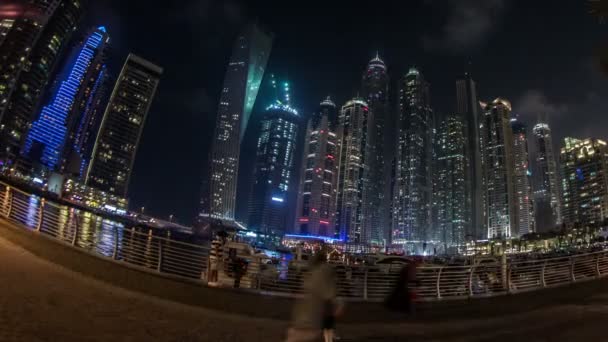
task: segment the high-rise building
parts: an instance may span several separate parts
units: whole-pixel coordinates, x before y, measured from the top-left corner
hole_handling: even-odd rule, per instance
[[[432,169],[433,113],[430,106],[429,85],[425,80],[422,74],[415,68],[411,68],[399,84],[399,129],[396,174],[396,189],[394,193],[394,204],[392,242],[398,244],[406,241],[417,242],[428,242],[432,236],[430,229],[432,225],[432,192],[433,188]]]
[[[518,234],[517,203],[515,193],[515,178],[514,173],[515,167],[513,153],[514,148],[513,135],[510,122],[511,108],[510,101],[499,98],[488,104],[483,103],[482,108],[484,112],[480,124],[480,142],[482,150],[484,186],[486,204],[487,238],[509,238]]]
[[[470,223],[470,216],[466,199],[467,191],[467,185],[465,177],[467,172],[466,151],[467,150],[466,124],[463,117],[459,115],[450,115],[440,124],[437,134],[436,144],[437,164],[436,178],[437,185],[434,197],[437,204],[437,222],[435,222],[436,230],[434,239],[439,241],[449,248],[456,249],[460,248],[465,241],[466,229]]]
[[[603,224],[608,217],[608,147],[605,141],[591,138],[582,140],[573,138],[565,138],[564,145],[561,149],[560,160],[563,172],[563,204],[562,209],[563,221],[566,226],[572,228],[581,228],[597,226]]]
[[[19,14],[0,47],[0,159],[5,165],[14,163],[18,156],[25,140],[27,131],[31,122],[39,112],[45,91],[69,41],[81,18],[86,1],[82,0],[69,1],[53,0],[33,0],[19,4]]]
[[[367,166],[367,143],[369,128],[369,123],[368,119],[370,112],[367,102],[360,98],[354,98],[343,105],[340,111],[338,131],[339,143],[339,162],[338,185],[336,213],[336,229],[340,239],[355,243],[363,243],[365,234],[362,225],[364,185],[366,181],[364,177]]]
[[[250,24],[239,35],[235,42],[225,76],[219,104],[210,157],[209,179],[202,191],[200,218],[208,217],[233,221],[235,217],[236,196],[240,150],[240,146],[257,96],[271,50],[273,38],[272,34],[262,31],[256,24]]]
[[[534,205],[531,184],[531,172],[529,162],[529,157],[527,133],[527,126],[523,123],[515,118],[511,120],[511,126],[513,134],[513,145],[514,180],[517,215],[518,219],[517,228],[511,232],[513,236],[522,236],[536,231],[534,212]]]
[[[335,217],[338,171],[338,138],[336,132],[336,123],[329,120],[336,118],[337,107],[329,97],[320,103],[320,107],[313,115],[309,121],[306,133],[298,197],[295,227],[295,234],[331,237],[335,238]]]
[[[127,197],[128,186],[136,154],[146,118],[157,88],[162,72],[161,68],[146,60],[133,54],[129,54],[123,66],[115,85],[104,114],[89,165],[86,177],[86,184],[95,188],[123,197]]]
[[[389,208],[385,199],[388,195],[386,181],[390,171],[385,162],[385,158],[390,157],[387,153],[386,134],[385,124],[390,118],[388,95],[389,79],[385,62],[377,55],[368,64],[362,79],[362,94],[370,109],[369,116],[368,149],[367,153],[369,157],[366,170],[367,174],[363,177],[368,181],[365,185],[362,224],[366,233],[364,237],[364,242],[375,244],[384,244],[388,237],[387,212]]]
[[[481,153],[479,131],[479,104],[477,94],[476,84],[468,72],[464,76],[456,81],[457,109],[456,113],[464,118],[466,143],[465,144],[466,165],[465,182],[465,204],[467,213],[470,217],[467,221],[466,232],[467,238],[480,239],[486,237],[484,218],[483,184],[482,179]]]
[[[60,74],[58,86],[50,101],[42,110],[37,120],[33,122],[29,132],[22,152],[26,158],[45,165],[48,170],[53,171],[58,170],[65,165],[70,153],[74,151],[80,157],[90,158],[91,148],[88,149],[89,155],[80,155],[85,153],[85,141],[90,146],[96,135],[95,130],[91,131],[92,123],[101,119],[99,101],[106,74],[105,61],[109,38],[104,26],[93,30],[87,37],[75,50],[68,60],[65,70]],[[81,175],[87,164],[85,160],[80,160],[76,166],[77,174]]]
[[[535,198],[537,206],[537,221],[539,229],[549,230],[562,223],[560,186],[558,169],[556,165],[556,158],[553,149],[551,130],[546,120],[540,120],[533,128],[533,133],[536,143],[536,164],[534,188]],[[543,207],[547,207],[547,213],[540,210]],[[547,220],[547,215],[551,218]]]
[[[289,190],[295,187],[294,180],[295,154],[298,135],[298,127],[301,119],[296,109],[291,106],[289,82],[278,83],[272,78],[271,83],[276,89],[280,89],[284,94],[266,108],[261,120],[257,145],[253,187],[249,202],[248,229],[254,231],[258,236],[259,241],[268,245],[279,245],[289,225],[288,220],[289,209],[294,206],[289,200]]]

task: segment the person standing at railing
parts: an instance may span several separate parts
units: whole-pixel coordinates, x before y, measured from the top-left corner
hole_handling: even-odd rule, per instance
[[[416,293],[416,289],[418,285],[417,274],[417,269],[419,264],[419,260],[413,260],[404,265],[400,271],[396,285],[391,293],[386,300],[386,304],[388,308],[394,311],[409,313],[413,313],[415,308]]]

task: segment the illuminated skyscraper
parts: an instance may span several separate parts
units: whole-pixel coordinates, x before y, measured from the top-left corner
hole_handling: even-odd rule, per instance
[[[431,212],[433,183],[432,172],[433,114],[430,106],[429,85],[425,80],[422,74],[415,68],[411,68],[400,82],[399,89],[399,129],[396,174],[396,188],[394,192],[393,221],[392,241],[399,244],[407,241],[412,242],[426,242],[431,238],[432,216]]]
[[[84,42],[78,46],[61,76],[58,89],[53,95],[50,103],[43,108],[38,119],[34,121],[26,139],[23,154],[32,159],[45,165],[49,170],[54,171],[64,165],[69,153],[74,150],[77,154],[84,153],[84,141],[95,139],[96,132],[88,130],[91,122],[100,119],[93,116],[100,110],[98,104],[99,92],[102,88],[106,75],[105,59],[109,38],[104,27],[99,27],[90,33]],[[80,167],[76,170],[84,170],[84,166]],[[90,149],[86,159],[90,158]]]
[[[556,225],[562,224],[560,187],[558,170],[556,164],[556,158],[553,149],[551,130],[546,120],[540,120],[533,128],[533,132],[536,142],[537,151],[536,152],[535,191],[535,196],[538,206],[544,206],[548,205],[552,219],[548,221],[545,216],[549,216],[549,213],[538,212],[537,219],[542,221],[537,223],[539,223],[539,228],[552,229]],[[544,222],[543,227],[541,226],[541,222]]]
[[[241,141],[244,135],[259,89],[270,53],[273,39],[272,34],[264,32],[255,24],[251,24],[239,35],[232,50],[232,55],[225,76],[219,104],[216,123],[210,156],[210,177],[202,192],[200,217],[210,217],[218,219],[234,220],[236,202],[237,176]]]
[[[364,171],[368,173],[363,177],[366,179],[363,209],[362,223],[363,229],[366,233],[364,241],[369,243],[382,244],[388,237],[387,216],[388,205],[386,199],[387,193],[386,180],[389,175],[389,170],[385,163],[385,158],[390,156],[387,151],[385,124],[390,118],[388,95],[389,80],[385,63],[377,56],[368,63],[362,79],[362,95],[370,107],[368,141],[368,166]]]
[[[450,115],[439,126],[436,143],[437,165],[437,185],[434,199],[438,205],[437,212],[436,232],[434,238],[449,247],[458,248],[465,242],[466,228],[469,224],[470,216],[466,198],[467,193],[465,176],[467,172],[466,151],[466,125],[461,115]]]
[[[123,66],[114,88],[103,117],[86,177],[86,184],[104,191],[123,197],[127,197],[128,186],[136,154],[146,118],[157,88],[162,72],[161,68],[133,54],[129,54]]]
[[[487,238],[509,238],[518,234],[517,202],[515,194],[515,174],[513,133],[510,122],[511,104],[506,100],[499,98],[488,104],[483,103],[482,108],[484,112],[480,124],[480,129],[483,164],[483,173],[485,184],[484,190],[487,203],[486,207],[487,233]]]
[[[483,185],[482,178],[481,153],[479,131],[479,104],[477,94],[476,83],[467,72],[464,76],[456,81],[457,109],[456,113],[464,119],[465,126],[466,150],[466,159],[465,188],[466,192],[465,197],[466,213],[471,217],[467,220],[466,231],[466,235],[470,238],[475,238],[480,239],[486,237],[484,218]]]
[[[289,82],[283,82],[279,85],[272,77],[271,84],[283,94],[267,107],[261,120],[257,145],[253,187],[249,204],[248,229],[257,233],[258,239],[268,245],[278,245],[290,224],[288,217],[289,209],[294,206],[289,200],[289,191],[296,186],[294,181],[295,153],[298,134],[298,128],[301,118],[296,110],[291,105]]]
[[[562,209],[563,221],[566,226],[572,228],[582,228],[603,225],[608,216],[608,147],[605,141],[591,138],[582,140],[573,138],[565,138],[564,145],[561,149],[560,160],[563,171],[563,205]]]
[[[335,211],[337,190],[338,168],[338,138],[336,132],[336,125],[330,118],[336,119],[337,106],[328,98],[321,103],[320,107],[309,121],[306,134],[299,189],[294,233],[304,235],[315,235],[335,238]]]
[[[19,2],[17,15],[0,48],[0,117],[0,159],[5,165],[13,163],[19,155],[25,139],[28,128],[35,116],[39,113],[43,96],[59,61],[82,15],[86,1],[82,0],[67,1],[55,0],[34,0],[25,2]]]
[[[339,117],[338,135],[339,139],[339,165],[336,219],[336,229],[341,239],[355,243],[364,242],[365,233],[362,226],[362,220],[364,197],[365,173],[367,158],[367,143],[370,122],[368,119],[370,112],[367,102],[358,97],[347,102],[341,109]]]
[[[527,133],[527,129],[526,125],[515,119],[511,119],[511,124],[513,135],[513,143],[514,181],[518,222],[517,229],[512,231],[513,236],[521,236],[536,231],[534,215],[534,206],[531,185],[531,173],[529,163],[529,159]]]

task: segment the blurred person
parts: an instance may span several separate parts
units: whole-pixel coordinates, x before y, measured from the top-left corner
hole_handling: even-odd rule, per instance
[[[327,256],[324,248],[311,258],[310,267],[310,272],[305,279],[303,285],[304,297],[297,301],[294,308],[291,327],[287,331],[287,342],[314,342],[319,341],[322,335],[326,342],[333,341],[336,317],[341,313],[342,307],[338,302],[336,298],[336,275],[334,269],[326,264]]]
[[[400,271],[397,282],[393,290],[386,300],[387,307],[392,310],[407,313],[413,313],[415,308],[413,303],[416,299],[416,286],[418,285],[416,273],[419,263],[418,259],[405,264]]]

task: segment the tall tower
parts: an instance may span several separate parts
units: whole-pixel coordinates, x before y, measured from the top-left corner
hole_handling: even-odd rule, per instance
[[[400,82],[399,89],[399,130],[396,172],[396,187],[394,200],[393,227],[392,238],[394,243],[401,243],[406,241],[427,242],[431,237],[430,228],[432,224],[432,191],[433,185],[432,170],[433,113],[430,106],[429,85],[425,80],[422,74],[415,68],[411,68]]]
[[[306,133],[298,197],[295,227],[294,231],[296,234],[335,237],[335,213],[338,173],[338,138],[336,132],[336,123],[329,118],[336,119],[337,107],[329,97],[322,101],[318,109],[309,121]]]
[[[339,142],[339,165],[336,219],[336,229],[341,239],[355,243],[364,242],[364,233],[362,225],[362,219],[364,198],[365,170],[368,166],[366,153],[369,128],[368,129],[370,111],[367,102],[360,98],[354,98],[343,105],[340,112],[338,132]]]
[[[513,133],[513,144],[514,178],[515,194],[517,205],[518,226],[516,230],[512,231],[513,236],[521,236],[536,231],[534,216],[534,206],[530,180],[531,174],[529,163],[529,159],[527,133],[527,129],[526,125],[516,119],[511,119],[511,125]]]
[[[289,190],[295,187],[294,176],[294,163],[299,123],[301,119],[297,110],[290,106],[289,83],[285,82],[278,84],[273,78],[271,82],[273,87],[282,89],[284,94],[267,107],[261,120],[257,145],[253,187],[249,204],[248,228],[258,234],[258,239],[262,242],[269,245],[279,245],[288,225],[287,221],[289,208],[294,206],[289,202]]]
[[[39,111],[42,99],[46,89],[71,36],[82,16],[86,1],[82,0],[69,1],[51,0],[33,0],[19,6],[20,12],[0,47],[0,76],[0,111],[0,160],[6,165],[14,163],[25,140],[27,131],[32,120]]]
[[[511,104],[506,100],[499,98],[488,104],[481,104],[484,111],[480,126],[483,166],[484,186],[486,202],[487,238],[509,238],[518,234],[517,202],[515,195],[515,177],[514,173],[515,167],[513,153],[514,148],[513,135],[510,122]]]
[[[61,75],[58,89],[54,92],[51,100],[42,110],[37,120],[33,122],[32,126],[27,136],[24,148],[22,152],[28,158],[45,165],[48,170],[53,171],[64,165],[69,152],[76,147],[80,153],[82,149],[79,145],[85,138],[89,124],[94,118],[90,117],[99,109],[95,105],[106,75],[105,61],[109,38],[103,26],[93,30],[77,48],[69,59],[65,70]],[[79,144],[75,144],[76,140]]]
[[[535,192],[535,198],[539,207],[548,205],[552,218],[549,222],[542,224],[538,221],[539,229],[551,229],[556,225],[562,224],[560,187],[558,170],[556,164],[556,158],[553,149],[551,130],[546,120],[540,120],[533,128],[533,134],[535,138],[537,149],[536,153]],[[536,219],[546,221],[544,214],[540,212]]]
[[[386,66],[378,54],[368,64],[362,78],[362,95],[370,107],[368,141],[368,166],[366,170],[368,174],[364,177],[367,181],[365,188],[365,199],[362,223],[365,233],[364,242],[376,244],[383,244],[388,237],[387,216],[388,205],[385,199],[387,195],[386,179],[388,178],[390,170],[385,163],[385,158],[389,157],[386,141],[385,126],[390,117],[388,97],[389,79]]]
[[[86,184],[99,189],[126,198],[131,174],[136,154],[146,118],[157,88],[162,72],[161,68],[133,54],[129,54],[123,66],[115,85],[104,114],[96,141],[86,177]]]
[[[219,104],[216,123],[210,156],[210,178],[205,184],[201,200],[201,208],[200,217],[209,217],[234,221],[236,202],[237,176],[241,141],[244,135],[260,86],[271,50],[273,38],[272,34],[264,32],[255,24],[250,24],[239,35],[233,47],[232,54],[225,76]]]
[[[467,220],[466,235],[470,238],[478,239],[485,238],[484,223],[484,206],[482,194],[483,190],[482,176],[480,139],[479,134],[479,104],[477,95],[476,84],[468,72],[464,76],[456,81],[457,109],[456,113],[464,118],[466,143],[465,141],[465,152],[467,165],[465,176],[465,185],[466,193],[465,197],[466,213],[471,217]]]
[[[466,146],[467,138],[465,134],[466,130],[466,125],[461,115],[450,115],[440,125],[437,134],[436,146],[437,162],[437,189],[435,194],[435,200],[438,205],[435,239],[445,244],[448,248],[452,247],[457,249],[462,246],[465,241],[466,229],[470,223],[470,216],[466,199],[467,191],[466,175],[467,171]]]
[[[570,228],[592,227],[602,225],[608,217],[608,144],[602,140],[590,138],[584,140],[571,138],[565,138],[560,154],[563,176],[563,207],[562,211],[564,224]]]

